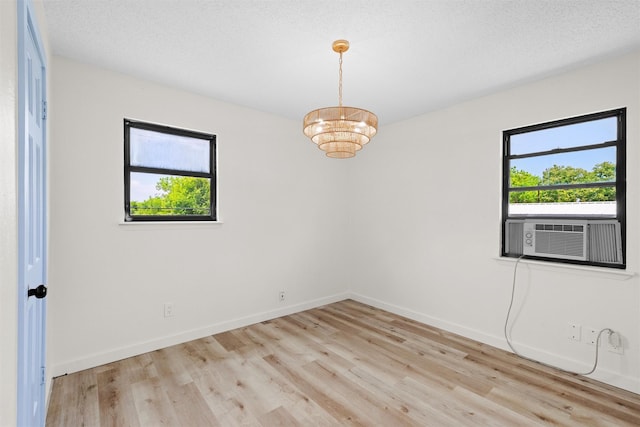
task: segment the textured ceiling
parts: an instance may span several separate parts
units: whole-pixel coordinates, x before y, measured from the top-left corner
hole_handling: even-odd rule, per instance
[[[640,1],[636,0],[335,0],[44,0],[50,42],[54,54],[192,91],[225,101],[299,120],[310,110],[337,104],[338,55],[331,50],[333,39],[346,38],[352,47],[344,56],[344,104],[371,110],[379,116],[381,125],[407,118],[501,89],[640,48]]]

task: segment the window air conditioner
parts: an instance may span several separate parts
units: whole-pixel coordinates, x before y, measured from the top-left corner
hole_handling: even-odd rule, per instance
[[[523,220],[506,220],[505,250],[507,254],[516,256],[525,255],[550,258],[620,264],[622,263],[621,235],[619,222],[612,220],[563,220],[523,219]]]

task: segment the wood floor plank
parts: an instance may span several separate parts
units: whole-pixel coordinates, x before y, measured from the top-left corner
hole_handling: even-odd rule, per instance
[[[486,398],[502,406],[511,408],[518,413],[534,421],[541,422],[552,425],[579,426],[584,424],[574,420],[572,416],[573,406],[565,407],[559,402],[552,402],[540,400],[533,396],[527,391],[522,391],[518,389],[495,387],[486,397]]]
[[[260,370],[247,365],[245,360],[233,358],[229,358],[220,366],[219,373],[224,382],[223,387],[233,394],[239,403],[250,413],[256,418],[277,408],[280,404],[279,400],[274,400],[274,387],[269,388],[263,383],[269,381],[261,374]]]
[[[227,351],[233,351],[238,348],[242,347],[246,345],[246,343],[240,339],[237,335],[237,331],[230,331],[222,333],[216,335],[215,338]]]
[[[149,353],[158,376],[165,382],[169,382],[178,386],[185,385],[193,380],[184,365],[190,363],[184,357],[184,345],[165,348],[155,351]]]
[[[408,393],[397,387],[397,383],[390,384],[382,380],[374,374],[358,366],[344,374],[350,379],[363,387],[373,388],[386,396],[388,402],[406,415],[415,425],[426,426],[432,425],[435,426],[452,426],[456,425],[456,420],[444,412],[435,411],[422,399],[413,393]]]
[[[474,408],[474,418],[472,424],[478,424],[488,426],[530,426],[539,425],[540,423],[536,421],[528,419],[523,415],[511,408],[500,405],[463,387],[456,387],[450,396],[452,401],[460,403],[465,408]],[[483,418],[478,422],[478,416],[480,412]]]
[[[137,411],[133,403],[133,398],[130,386],[126,378],[121,375],[119,364],[115,363],[112,368],[103,371],[97,374],[99,417],[95,424],[111,427],[126,426],[136,427],[140,425]],[[81,392],[77,388],[75,392]],[[72,374],[69,379],[76,375]]]
[[[520,365],[518,370],[509,370],[507,366],[493,366],[492,370],[496,373],[502,373],[502,377],[507,377],[511,379],[510,384],[520,386],[512,388],[515,392],[526,387],[528,399],[534,399],[538,398],[543,401],[549,401],[551,396],[558,409],[565,408],[584,407],[604,413],[613,414],[619,420],[632,422],[637,421],[640,410],[640,402],[636,396],[631,402],[624,391],[618,390],[612,399],[611,392],[605,393],[581,382],[575,383],[573,380],[576,375],[570,374],[559,376],[541,376],[536,366],[529,367]],[[488,365],[486,361],[475,359],[475,363]]]
[[[175,413],[174,408],[166,394],[166,390],[179,387],[173,380],[167,381],[163,385],[163,379],[155,378],[137,382],[131,385],[133,401],[135,405],[137,416],[142,426],[155,426],[168,425],[177,426],[181,425]]]
[[[336,399],[330,389],[326,389],[320,385],[316,385],[313,381],[307,378],[296,369],[290,366],[284,365],[278,357],[273,355],[263,358],[285,378],[292,383],[308,398],[313,400],[339,422],[346,425],[366,425],[363,415],[351,410],[349,407],[344,404],[342,399]]]
[[[230,426],[243,425],[247,425],[253,416],[240,404],[235,395],[227,390],[222,389],[218,378],[211,370],[203,370],[200,375],[194,378],[194,383],[202,397],[220,425],[225,427]]]
[[[66,426],[75,425],[79,426],[86,425],[91,425],[99,416],[98,394],[96,373],[91,370],[80,372],[71,379],[71,386],[66,389],[57,390],[64,385],[62,382],[54,382],[52,389],[49,407],[49,411],[53,414],[52,418],[58,420],[57,424],[50,424],[53,426],[58,426],[62,427]],[[75,412],[66,410],[69,406],[78,408]]]
[[[287,410],[281,407],[275,409],[260,417],[259,420],[260,424],[265,427],[285,427],[299,424],[299,421],[294,418]]]
[[[119,366],[122,370],[123,374],[122,375],[126,377],[128,382],[133,383],[150,379],[151,378],[155,378],[159,376],[151,354],[147,353],[137,357],[129,358],[116,362],[115,366]]]
[[[54,379],[46,421],[46,426],[204,426],[436,426],[610,426],[623,427],[640,425],[640,396],[582,376],[569,374],[523,359],[515,355],[431,326],[353,301],[347,300],[218,334]]]
[[[172,387],[167,390],[167,394],[175,413],[177,419],[181,425],[186,427],[193,426],[209,426],[214,427],[222,425],[218,421],[195,384],[192,382],[179,387]]]
[[[379,397],[379,393],[374,390],[365,388],[356,383],[351,381],[342,373],[334,371],[331,366],[315,361],[305,365],[304,370],[320,383],[329,383],[332,385],[331,390],[333,396],[340,396],[341,400],[349,403],[350,410],[358,412],[363,418],[368,420],[366,425],[410,426],[411,422],[404,414],[404,413],[393,405],[388,404],[387,396]]]

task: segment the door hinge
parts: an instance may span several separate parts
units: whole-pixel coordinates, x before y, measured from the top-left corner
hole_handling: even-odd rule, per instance
[[[46,120],[47,118],[47,101],[43,100],[42,103],[43,103],[42,108],[42,120]]]
[[[39,385],[45,385],[45,366],[41,367],[41,384]]]

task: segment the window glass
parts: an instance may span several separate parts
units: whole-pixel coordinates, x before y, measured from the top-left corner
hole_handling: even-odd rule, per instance
[[[147,173],[131,172],[131,215],[210,215],[211,211],[210,200],[210,180],[205,178]]]
[[[210,146],[209,141],[189,137],[157,132],[145,129],[130,128],[130,160],[132,166],[142,166],[167,169],[200,172],[210,172],[209,154]]]
[[[610,117],[602,119],[528,132],[510,135],[510,154],[515,155],[546,151],[559,148],[566,148],[596,144],[617,140],[617,117]]]
[[[510,184],[513,187],[578,183],[600,182],[605,181],[614,182],[616,177],[616,147],[607,147],[597,149],[569,152],[547,155],[514,159],[510,161],[510,169],[511,173]],[[526,176],[530,179],[522,179]]]
[[[617,211],[616,202],[616,189],[614,185],[607,187],[553,190],[517,191],[510,192],[510,200],[508,206],[508,216],[534,216],[538,215],[555,216],[572,216],[576,217],[587,216],[599,216],[614,217]]]

